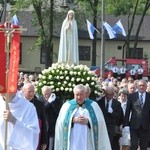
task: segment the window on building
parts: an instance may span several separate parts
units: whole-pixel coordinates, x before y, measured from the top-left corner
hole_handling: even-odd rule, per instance
[[[41,64],[45,64],[45,53],[43,49],[43,46],[41,46],[41,51],[40,58],[40,62]]]
[[[69,3],[74,3],[74,0],[66,0],[66,3],[71,4]]]
[[[139,48],[133,49],[135,48],[130,48],[129,51],[129,58],[138,59],[143,59],[143,48]]]
[[[84,61],[90,61],[91,55],[91,47],[89,46],[79,46],[79,60]]]

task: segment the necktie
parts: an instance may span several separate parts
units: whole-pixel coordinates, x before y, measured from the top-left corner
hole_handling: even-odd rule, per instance
[[[107,112],[108,110],[109,104],[109,100],[107,100],[106,107]]]
[[[140,105],[142,109],[143,107],[143,94],[141,92],[140,97]]]

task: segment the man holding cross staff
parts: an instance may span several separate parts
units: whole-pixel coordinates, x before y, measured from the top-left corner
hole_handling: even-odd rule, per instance
[[[19,61],[20,45],[20,32],[24,29],[22,29],[17,25],[12,25],[10,22],[10,16],[6,21],[5,25],[0,25],[0,54],[1,58],[0,65],[0,116],[0,150],[36,150],[38,144],[39,134],[39,125],[36,110],[32,103],[31,103],[25,99],[17,93],[17,83],[18,79],[17,78]]]

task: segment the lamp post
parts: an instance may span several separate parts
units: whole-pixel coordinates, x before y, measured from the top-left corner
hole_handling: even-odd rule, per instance
[[[105,0],[102,0],[102,5],[101,20],[101,71],[100,75],[103,76],[104,76],[104,70],[105,56],[105,43],[104,30],[103,23],[105,19]]]

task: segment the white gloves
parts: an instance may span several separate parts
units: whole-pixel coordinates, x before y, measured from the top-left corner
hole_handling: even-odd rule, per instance
[[[113,111],[112,107],[109,106],[108,108],[108,112],[111,113],[113,113]]]
[[[51,95],[48,100],[49,103],[53,102],[54,100],[55,102],[56,96],[54,93],[51,93]]]
[[[130,130],[129,126],[125,126],[123,129],[123,131],[125,131],[129,133],[130,131]]]

